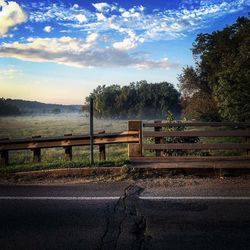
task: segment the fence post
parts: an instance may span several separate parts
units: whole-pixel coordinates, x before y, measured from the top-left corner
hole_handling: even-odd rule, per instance
[[[33,163],[37,163],[41,162],[41,148],[35,148],[37,149],[32,149],[33,153]]]
[[[0,152],[1,156],[1,158],[0,165],[3,166],[7,166],[9,163],[9,157],[8,150],[4,150]]]
[[[106,149],[105,144],[100,144],[99,147],[99,160],[102,161],[106,160]],[[99,134],[105,134],[105,131],[101,131],[99,132],[97,133]]]
[[[163,137],[155,137],[155,144],[163,144]],[[155,150],[155,156],[158,157],[163,156],[163,151],[161,150]],[[155,133],[157,131],[162,131],[162,127],[155,127],[154,129]],[[162,121],[154,121],[155,125],[156,124],[162,123]]]
[[[62,147],[64,148],[65,156],[64,157],[66,161],[71,161],[72,159],[72,146],[64,146],[66,147]],[[72,133],[66,133],[68,134],[64,134],[64,136],[72,136]]]
[[[128,132],[133,131],[138,131],[139,135],[139,143],[129,143],[128,146],[128,157],[142,157],[142,121],[138,120],[134,121],[128,121]]]
[[[65,153],[65,160],[70,161],[72,160],[72,146],[66,146],[68,147],[64,147]]]
[[[250,137],[246,137],[246,142],[250,144]],[[247,149],[247,155],[250,156],[250,149]]]

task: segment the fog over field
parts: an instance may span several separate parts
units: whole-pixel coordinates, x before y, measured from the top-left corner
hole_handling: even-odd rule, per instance
[[[39,135],[44,136],[62,136],[69,133],[76,134],[83,134],[89,132],[89,118],[87,113],[63,113],[59,114],[33,115],[18,116],[12,117],[0,117],[0,137],[18,138],[23,137],[27,137]],[[113,132],[122,131],[127,129],[127,120],[98,119],[94,119],[95,133],[104,130],[107,132]]]

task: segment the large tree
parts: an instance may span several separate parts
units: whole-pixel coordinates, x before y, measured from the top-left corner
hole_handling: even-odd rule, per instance
[[[250,19],[247,17],[239,17],[236,22],[220,31],[216,31],[211,34],[199,34],[194,42],[192,50],[196,63],[195,68],[191,67],[187,67],[183,69],[183,73],[179,76],[180,88],[182,95],[184,106],[184,113],[191,118],[210,120],[216,120],[220,118],[225,120],[240,121],[250,120],[250,29]]]

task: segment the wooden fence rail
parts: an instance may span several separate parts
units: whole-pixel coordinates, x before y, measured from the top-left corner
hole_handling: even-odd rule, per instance
[[[143,127],[224,127],[243,128],[250,127],[250,122],[191,122],[168,122],[156,121],[153,123],[149,123],[151,122],[145,123],[144,122]]]
[[[137,131],[141,134],[141,138],[139,142],[142,145],[133,147],[138,149],[136,150],[130,150],[129,159],[135,162],[154,162],[163,163],[161,162],[172,163],[175,167],[180,163],[187,163],[189,164],[184,166],[191,166],[190,164],[195,163],[194,165],[198,163],[212,163],[214,167],[216,162],[220,162],[220,167],[222,163],[228,166],[246,166],[250,167],[250,122],[240,122],[236,123],[230,122],[175,122],[158,121],[142,123],[137,122]],[[163,153],[167,150],[192,150],[238,150],[247,152],[243,155],[239,156],[195,156],[191,154],[188,156],[179,156],[178,154],[175,156],[164,156]],[[201,143],[200,141],[195,143],[182,142],[178,142],[178,139],[182,139],[186,137],[221,137],[230,138],[234,137],[245,138],[241,143],[226,141],[223,143]],[[164,142],[166,137],[171,138],[175,138],[175,142],[171,143]],[[155,156],[148,156],[147,151],[155,151]],[[176,127],[183,128],[181,131],[175,130]],[[169,130],[164,128],[173,128],[174,131]],[[212,131],[211,127],[215,127]],[[150,128],[154,130],[149,131]],[[202,164],[198,166],[204,166]]]
[[[99,145],[99,160],[106,160],[106,153],[105,144],[117,144],[124,143],[128,144],[128,156],[131,161],[148,162],[172,162],[176,167],[179,162],[187,162],[189,167],[191,163],[207,162],[214,163],[215,161],[223,162],[229,166],[233,162],[235,167],[238,163],[241,166],[250,166],[250,122],[242,123],[220,122],[172,122],[158,121],[147,123],[138,120],[136,121],[128,121],[128,127],[127,131],[115,133],[106,133],[102,131],[94,135],[93,139],[94,145]],[[90,146],[90,135],[79,135],[65,134],[64,136],[52,137],[45,137],[37,136],[29,138],[11,140],[7,138],[0,139],[0,143],[1,165],[7,165],[9,162],[9,151],[16,150],[32,150],[33,154],[33,162],[41,162],[41,150],[45,148],[53,148],[60,147],[64,148],[65,155],[65,159],[72,160],[72,147],[77,146]],[[221,156],[217,157],[213,156],[175,156],[163,157],[164,150],[223,150],[244,150],[247,154],[240,156]],[[174,138],[195,137],[236,137],[247,138],[241,143],[234,143],[230,142],[220,143],[164,143],[166,137]],[[192,127],[192,130],[172,131],[165,131],[165,127]],[[155,152],[155,156],[145,156],[148,150]],[[208,127],[220,127],[220,130],[212,130]],[[146,138],[151,138],[153,143],[146,143]],[[154,130],[149,132],[150,128]]]
[[[7,165],[9,162],[9,150],[33,150],[33,162],[41,162],[41,149],[46,148],[53,148],[60,147],[64,148],[65,152],[65,159],[72,160],[72,146],[90,146],[90,136],[86,134],[87,135],[76,135],[66,134],[65,136],[51,137],[44,137],[38,136],[30,138],[18,139],[12,139],[12,140],[5,138],[0,140],[1,165]],[[105,133],[103,130],[102,132],[94,135],[94,145],[99,145],[99,158],[104,161],[106,157],[105,148],[106,144],[134,143],[139,143],[139,136],[138,132],[134,131],[129,131],[114,133]]]

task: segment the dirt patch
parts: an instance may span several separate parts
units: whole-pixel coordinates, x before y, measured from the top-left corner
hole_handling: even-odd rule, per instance
[[[87,183],[110,182],[115,182],[128,181],[131,183],[136,183],[145,187],[150,188],[165,187],[163,188],[174,187],[187,187],[212,184],[215,185],[227,184],[228,183],[236,185],[245,182],[250,183],[250,174],[245,174],[239,173],[238,177],[234,171],[232,175],[222,172],[210,172],[208,176],[206,172],[203,176],[200,172],[192,173],[186,173],[181,170],[162,170],[135,168],[126,166],[124,167],[109,167],[64,169],[44,170],[28,172],[22,172],[0,176],[0,184],[76,184]]]

